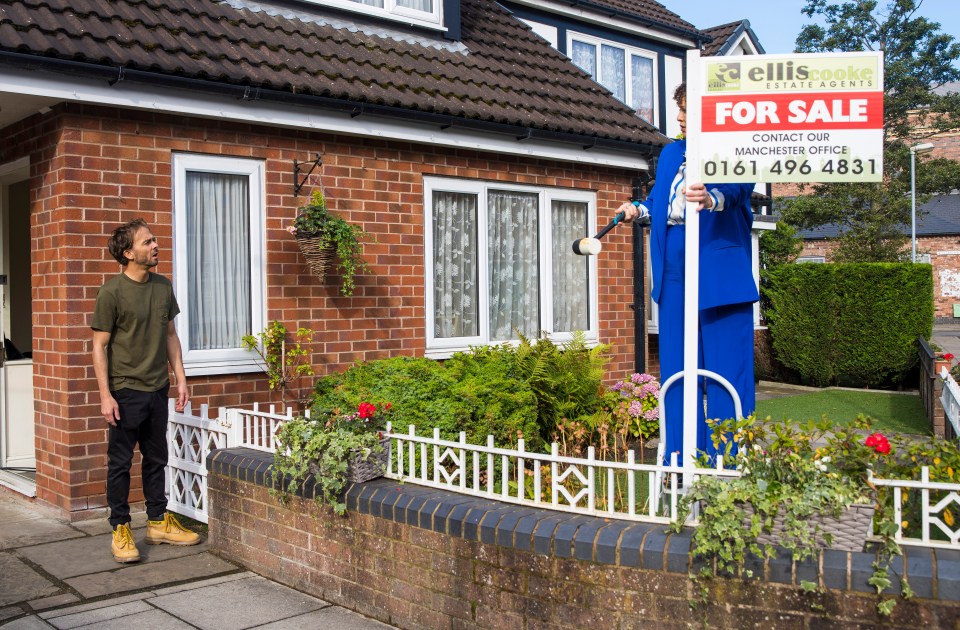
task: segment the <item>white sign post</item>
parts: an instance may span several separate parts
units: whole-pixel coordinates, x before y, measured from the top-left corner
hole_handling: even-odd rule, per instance
[[[793,182],[881,182],[883,168],[883,53],[829,53],[701,58],[698,50],[687,51],[686,181],[706,183]],[[683,467],[693,469],[696,456],[697,410],[699,283],[699,217],[696,203],[686,204],[684,348],[683,365]],[[731,392],[739,409],[736,392],[724,381],[718,378]],[[701,372],[711,379],[718,375]]]

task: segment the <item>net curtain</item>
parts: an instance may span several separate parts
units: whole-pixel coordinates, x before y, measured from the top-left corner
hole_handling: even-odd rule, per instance
[[[194,172],[188,172],[186,179],[187,258],[189,325],[189,350],[204,350],[240,347],[242,336],[250,333],[252,324],[250,294],[251,283],[249,217],[249,182],[247,176]]]

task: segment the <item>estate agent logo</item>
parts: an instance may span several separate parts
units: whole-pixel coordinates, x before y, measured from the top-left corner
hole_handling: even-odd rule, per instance
[[[740,89],[741,64],[738,61],[733,63],[708,63],[707,74],[707,92],[717,92],[734,91]]]

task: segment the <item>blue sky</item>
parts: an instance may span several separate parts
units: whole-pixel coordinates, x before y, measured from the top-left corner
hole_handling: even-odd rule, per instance
[[[771,54],[792,52],[797,35],[804,24],[810,19],[799,11],[807,3],[803,0],[750,0],[745,2],[709,0],[658,0],[667,8],[701,29],[747,18],[766,52]],[[942,31],[952,36],[955,40],[960,41],[960,3],[956,0],[924,0],[918,13],[929,19],[940,23]],[[886,6],[886,0],[880,0],[880,7]]]

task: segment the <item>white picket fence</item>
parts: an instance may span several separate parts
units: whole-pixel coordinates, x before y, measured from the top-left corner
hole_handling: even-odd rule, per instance
[[[943,368],[940,375],[944,382],[941,395],[941,401],[945,414],[946,421],[952,426],[955,436],[960,437],[960,386],[954,379],[946,368]]]
[[[385,476],[398,481],[420,485],[537,508],[626,520],[667,523],[676,521],[681,482],[686,472],[691,482],[699,476],[737,477],[740,471],[724,469],[720,457],[716,468],[687,470],[677,465],[675,453],[671,466],[635,462],[635,451],[627,451],[627,460],[622,462],[597,459],[594,447],[589,447],[586,459],[560,455],[558,443],[553,443],[549,454],[526,451],[523,438],[519,440],[515,449],[496,448],[493,436],[488,436],[485,446],[468,443],[462,431],[458,441],[442,440],[439,429],[434,428],[432,437],[418,436],[412,424],[406,433],[396,433],[387,425],[392,451],[389,467]]]
[[[205,523],[208,519],[207,512],[206,458],[209,452],[216,448],[245,447],[271,453],[276,450],[276,434],[283,422],[293,419],[292,409],[287,409],[285,414],[278,414],[273,406],[268,407],[269,411],[261,412],[256,404],[252,410],[229,408],[218,408],[216,417],[210,417],[208,405],[201,405],[199,415],[194,415],[189,403],[181,413],[175,410],[173,398],[170,402],[167,434],[168,438],[168,464],[166,473],[168,504],[170,510]]]
[[[432,436],[419,436],[411,425],[404,434],[388,429],[391,453],[386,477],[398,481],[526,506],[623,520],[668,523],[677,519],[677,500],[686,481],[706,474],[729,478],[741,475],[737,470],[724,470],[720,461],[716,468],[687,470],[677,465],[638,463],[630,450],[624,462],[598,460],[592,447],[585,458],[562,456],[558,444],[552,444],[550,453],[527,452],[523,439],[512,449],[495,447],[492,435],[481,445],[468,443],[463,432],[457,440],[441,440],[439,430],[434,428]],[[269,453],[277,451],[276,435],[283,423],[293,419],[291,411],[221,408],[213,419],[204,405],[197,416],[192,415],[189,407],[182,413],[171,409],[168,433],[170,440],[168,483],[170,509],[206,523],[206,454],[213,448],[245,447]],[[902,526],[896,537],[901,544],[934,547],[960,548],[960,484],[929,481],[929,470],[923,469],[921,481],[872,478],[874,484],[893,488],[897,522],[903,524],[905,510],[919,501],[922,528],[919,536],[905,536]],[[960,389],[952,379],[944,386],[944,409],[952,409],[955,417],[960,406]],[[695,513],[688,522],[696,525]]]

